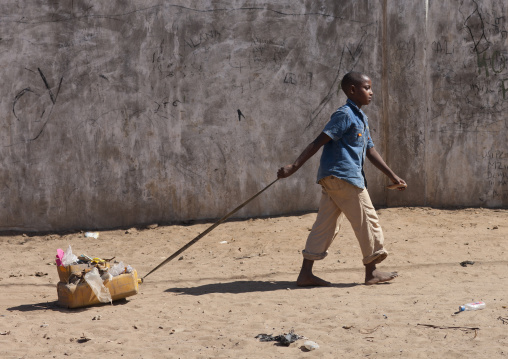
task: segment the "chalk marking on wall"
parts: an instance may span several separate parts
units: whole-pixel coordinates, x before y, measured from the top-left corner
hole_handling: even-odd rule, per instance
[[[361,27],[364,32],[354,51],[352,52],[347,45],[343,46],[338,68],[336,75],[327,93],[318,106],[311,113],[311,118],[309,122],[305,127],[304,131],[308,130],[313,124],[315,120],[320,114],[325,107],[332,98],[334,93],[335,88],[337,88],[337,84],[340,80],[345,51],[346,53],[346,48],[353,61],[353,64],[349,70],[349,71],[353,70],[357,63],[362,53],[362,48],[368,34],[366,28],[373,24],[368,24]]]
[[[312,116],[309,122],[306,126],[304,130],[305,131],[309,129],[311,127],[315,120],[320,114],[324,108],[328,103],[331,99],[333,95],[333,91],[336,85],[337,81],[340,81],[339,78],[341,72],[343,59],[345,50],[345,46],[344,46],[342,51],[338,68],[335,79],[334,80],[327,94],[322,100],[316,109],[311,112]]]
[[[241,121],[241,117],[243,117],[245,120],[245,117],[241,111],[240,109],[237,110],[238,116],[238,120]]]
[[[474,0],[471,1],[475,4],[475,10],[465,19],[464,23],[464,27],[470,35],[474,45],[472,50],[478,54],[480,54],[487,50],[490,46],[491,42],[487,38],[485,32],[485,26],[483,18],[481,12],[479,11],[477,2]],[[481,32],[478,40],[476,42],[472,28],[468,24],[469,20],[473,18],[476,14],[479,18],[480,22]],[[486,44],[484,49],[480,51],[478,47],[483,40],[485,40],[487,44]]]
[[[158,4],[121,13],[107,14],[89,14],[88,9],[84,11],[84,15],[77,16],[73,13],[66,17],[55,18],[32,21],[25,18],[12,20],[11,22],[34,25],[51,22],[58,23],[58,22],[79,21],[89,18],[109,19],[110,20],[121,21],[119,18],[143,12],[151,11],[163,8],[175,8],[189,11],[202,13],[221,12],[250,11],[265,11],[274,13],[279,15],[295,17],[298,16],[312,16],[329,18],[351,22],[360,23],[365,23],[364,21],[352,19],[348,19],[343,16],[339,16],[320,12],[298,13],[285,12],[265,7],[249,7],[229,8],[203,9],[193,8],[175,4]]]
[[[47,81],[43,73],[39,67],[38,69],[37,69],[49,93],[51,101],[52,101],[54,105],[56,101]]]
[[[15,117],[18,121],[20,120],[16,114],[15,108],[18,101],[26,92],[31,92],[37,94],[35,91],[31,90],[31,88],[29,87],[22,90],[17,94],[16,95],[13,101],[12,110]]]

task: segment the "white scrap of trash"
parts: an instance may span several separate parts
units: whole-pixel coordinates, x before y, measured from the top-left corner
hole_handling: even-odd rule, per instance
[[[307,350],[311,351],[319,348],[319,345],[313,341],[308,340],[304,342],[304,346]]]
[[[99,232],[85,232],[85,237],[89,238],[93,238],[97,239],[99,236]]]

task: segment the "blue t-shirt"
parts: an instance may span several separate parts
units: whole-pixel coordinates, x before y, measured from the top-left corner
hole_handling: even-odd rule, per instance
[[[344,180],[359,188],[366,188],[366,182],[363,167],[367,149],[374,147],[370,134],[367,116],[358,108],[354,102],[348,99],[345,105],[341,107],[332,115],[330,120],[322,131],[332,139],[324,145],[321,157],[317,180],[318,182],[323,178],[331,175]]]

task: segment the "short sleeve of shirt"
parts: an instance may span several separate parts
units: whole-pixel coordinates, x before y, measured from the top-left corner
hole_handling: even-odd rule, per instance
[[[373,148],[374,146],[370,132],[370,130],[367,131],[369,131],[368,133],[367,148],[368,149]]]
[[[351,125],[351,119],[347,113],[339,109],[334,113],[332,115],[329,122],[328,122],[323,131],[326,134],[333,140],[336,141],[340,139],[349,128]]]

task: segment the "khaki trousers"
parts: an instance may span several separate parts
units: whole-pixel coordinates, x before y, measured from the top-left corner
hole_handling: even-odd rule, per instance
[[[339,232],[341,223],[344,216],[349,220],[360,245],[364,264],[378,263],[384,259],[388,254],[383,246],[384,238],[377,214],[373,206],[367,190],[359,188],[345,181],[330,175],[318,181],[322,188],[322,195],[316,220],[308,237],[303,255],[304,259],[315,260],[325,259],[329,247]]]

